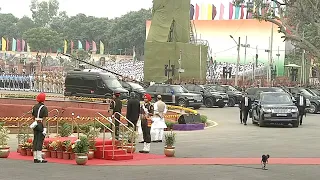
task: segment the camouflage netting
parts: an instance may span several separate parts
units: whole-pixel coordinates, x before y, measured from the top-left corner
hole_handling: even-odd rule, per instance
[[[181,74],[181,79],[190,79],[194,78],[196,79],[200,79],[200,47],[192,44],[182,43],[172,43],[150,42],[146,42],[145,47],[145,56],[144,71],[145,81],[163,82],[167,80],[167,78],[165,75],[164,66],[168,64],[169,60],[171,61],[171,65],[175,65],[176,68],[179,68],[179,64],[178,62],[180,54],[180,49],[182,52],[182,58],[181,65],[185,72]],[[206,46],[202,46],[201,49],[202,53],[201,57],[202,73],[202,79],[206,77],[206,70],[207,50],[208,50]],[[175,71],[175,77],[172,79],[178,79],[178,71]]]
[[[171,65],[175,65],[176,69],[180,67],[178,62],[180,54],[180,49],[182,52],[182,69],[186,70],[181,75],[181,79],[200,79],[200,46],[198,45],[189,44],[190,40],[190,0],[153,0],[153,15],[151,24],[145,47],[144,79],[146,81],[163,82],[167,80],[164,70],[164,66],[169,64],[168,63],[170,59]],[[202,79],[206,78],[206,70],[207,54],[208,48],[204,46],[201,46],[201,52]],[[176,70],[173,79],[178,79],[178,70]]]

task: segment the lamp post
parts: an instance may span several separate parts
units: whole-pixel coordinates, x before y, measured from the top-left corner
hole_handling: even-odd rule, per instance
[[[230,35],[230,38],[233,39],[234,43],[235,42],[237,46],[237,51],[238,53],[237,58],[236,69],[235,82],[235,86],[238,86],[238,77],[239,69],[240,55],[240,44],[241,46],[240,41],[241,40],[239,36],[238,41],[238,42],[234,39],[232,35]]]
[[[244,67],[246,63],[247,49],[248,48],[250,48],[250,44],[247,44],[247,35],[245,39],[245,44],[241,44],[241,47],[244,47],[245,51],[244,63]],[[242,78],[242,82],[244,82],[244,72],[243,70]]]

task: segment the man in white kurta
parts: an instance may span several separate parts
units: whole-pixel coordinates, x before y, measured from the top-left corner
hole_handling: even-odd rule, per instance
[[[152,143],[153,142],[162,142],[164,131],[165,128],[167,128],[165,121],[164,116],[167,111],[167,107],[165,103],[162,100],[161,94],[157,96],[157,101],[154,105],[154,115],[152,118],[153,124],[152,122],[151,131],[154,135]]]

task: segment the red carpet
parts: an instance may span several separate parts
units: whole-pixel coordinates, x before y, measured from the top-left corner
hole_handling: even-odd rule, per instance
[[[89,160],[88,161],[87,165],[92,166],[96,165],[103,166],[133,166],[156,165],[255,165],[260,164],[261,158],[169,158],[162,155],[148,154],[144,154],[134,153],[134,160],[121,161],[117,161],[97,159]],[[320,158],[272,158],[268,160],[270,164],[287,165],[320,165]],[[19,160],[25,160],[32,161],[34,157],[30,156],[22,156],[15,152],[11,152],[8,159]],[[76,164],[75,160],[67,160],[52,158],[47,159],[50,163],[69,164]]]

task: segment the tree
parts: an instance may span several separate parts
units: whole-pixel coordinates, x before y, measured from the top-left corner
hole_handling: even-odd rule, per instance
[[[42,27],[48,27],[52,22],[54,17],[56,17],[58,13],[59,7],[59,3],[57,0],[53,0],[45,1],[38,2],[38,0],[32,0],[31,2],[30,9],[31,13],[32,11],[32,17],[36,25]]]
[[[63,35],[56,32],[48,28],[44,28],[40,27],[39,28],[35,28],[31,29],[24,33],[23,38],[29,43],[31,50],[36,51],[45,52],[54,51],[62,47],[63,47]]]
[[[116,18],[113,23],[113,25],[111,31],[106,38],[109,42],[108,46],[113,48],[109,50],[115,54],[119,53],[118,49],[127,49],[132,51],[132,49],[135,45],[136,49],[136,53],[141,56],[144,50],[144,45],[146,34],[146,20],[150,19],[152,15],[151,14],[151,10],[141,9],[140,11],[134,12],[130,12],[120,18]]]
[[[306,50],[312,56],[318,60],[320,59],[320,0],[271,0],[271,3],[263,3],[266,1],[260,0],[254,0],[254,5],[251,9],[254,13],[255,18],[267,21],[277,25],[279,29],[278,32],[284,34],[283,38],[292,42],[295,46]],[[243,0],[234,0],[238,3],[243,3]],[[260,9],[266,10],[266,13],[262,14]]]
[[[23,17],[22,18],[18,20],[17,25],[16,23],[17,29],[19,34],[17,38],[21,38],[24,33],[30,29],[34,28],[36,27],[34,22],[29,17],[25,16]]]
[[[16,23],[18,22],[18,18],[17,18],[12,14],[0,14],[0,37],[12,38],[17,36],[17,32]]]

